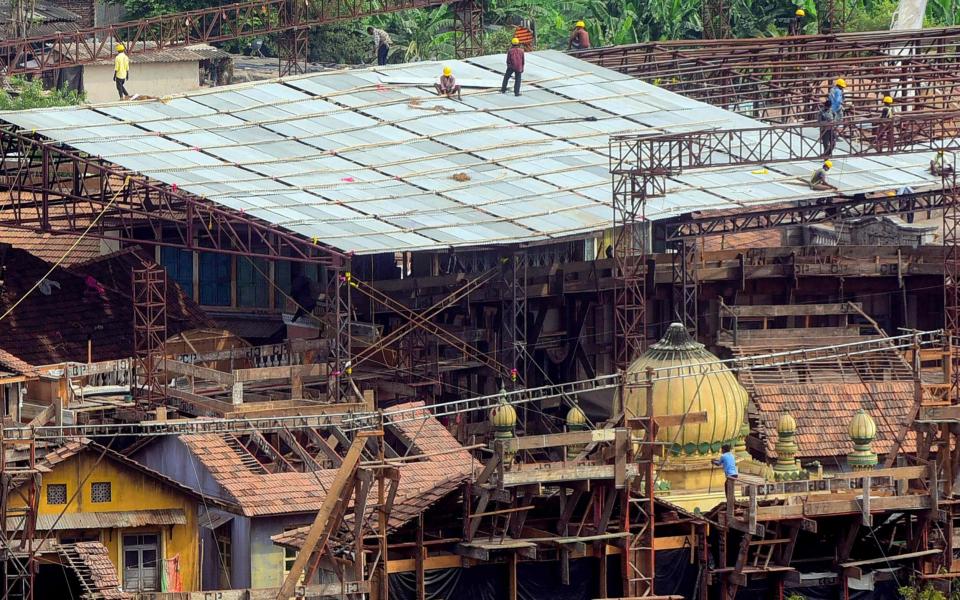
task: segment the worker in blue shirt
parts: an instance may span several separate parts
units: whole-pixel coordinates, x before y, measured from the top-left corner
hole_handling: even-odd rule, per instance
[[[713,459],[712,464],[723,467],[724,475],[729,478],[738,478],[738,470],[736,464],[736,458],[732,452],[730,444],[724,444],[721,449],[722,453],[719,459]]]
[[[844,91],[846,87],[846,81],[842,78],[837,78],[834,85],[829,91],[828,98],[830,102],[835,121],[843,118],[843,111]]]

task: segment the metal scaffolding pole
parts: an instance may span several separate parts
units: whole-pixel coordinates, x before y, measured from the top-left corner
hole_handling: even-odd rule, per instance
[[[522,386],[526,384],[527,378],[526,366],[527,362],[526,338],[527,332],[527,253],[523,249],[513,253],[508,262],[504,264],[505,270],[503,276],[507,293],[502,303],[503,324],[503,350],[505,358],[502,362],[510,368],[509,377],[514,385]]]
[[[469,58],[483,54],[482,21],[483,11],[482,0],[460,0],[453,5],[454,21],[454,49],[456,58]]]
[[[303,27],[281,33],[278,37],[278,50],[279,76],[284,77],[302,74],[306,72],[309,44],[309,28]]]
[[[699,290],[698,267],[700,256],[700,244],[697,238],[683,238],[679,241],[677,251],[674,256],[673,269],[673,293],[674,305],[679,321],[685,326],[692,336],[696,337],[698,322],[698,294]]]
[[[134,396],[139,403],[149,406],[155,406],[163,403],[166,397],[166,382],[159,374],[160,363],[165,355],[165,345],[167,334],[166,289],[166,272],[161,266],[152,263],[132,270],[133,308],[133,327],[135,374],[131,383]]]
[[[36,533],[36,522],[41,482],[41,476],[36,464],[36,444],[32,434],[25,438],[7,438],[0,431],[0,453],[4,457],[0,467],[0,519],[3,523],[0,527],[0,558],[3,562],[4,578],[3,599],[33,600],[38,561]],[[26,450],[25,464],[15,465],[12,454]]]

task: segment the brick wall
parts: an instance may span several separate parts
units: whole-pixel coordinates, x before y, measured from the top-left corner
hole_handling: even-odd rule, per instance
[[[95,19],[95,0],[49,0],[50,4],[66,9],[78,15],[81,19],[77,24],[80,28],[93,27]]]

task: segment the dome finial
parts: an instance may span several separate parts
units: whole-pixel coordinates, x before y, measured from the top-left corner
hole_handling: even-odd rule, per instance
[[[586,415],[577,402],[576,400],[568,411],[565,419],[567,432],[587,430],[589,427]],[[573,444],[566,447],[566,454],[568,459],[573,460],[581,453],[587,444]]]
[[[849,465],[852,471],[862,471],[874,469],[878,463],[877,455],[872,449],[872,443],[876,436],[876,424],[870,415],[864,409],[859,409],[852,418],[848,432],[854,445],[854,450],[847,455]]]
[[[773,467],[775,477],[777,481],[802,479],[804,474],[796,456],[799,449],[795,439],[797,428],[796,420],[788,413],[784,413],[779,419],[777,427],[778,437],[775,447],[777,455],[777,459]]]

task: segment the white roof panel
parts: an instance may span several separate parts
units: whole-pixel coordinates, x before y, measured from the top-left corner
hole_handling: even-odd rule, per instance
[[[197,195],[344,251],[366,253],[550,240],[609,228],[612,222],[609,135],[758,127],[764,124],[554,51],[527,53],[522,96],[498,93],[506,56],[501,54],[460,61],[429,62],[330,72],[210,89],[162,100],[0,113],[0,119]],[[668,195],[648,200],[647,218],[664,219],[687,212],[815,197],[804,182],[817,163],[776,164],[764,172],[756,167],[691,170],[668,180]],[[845,193],[940,184],[926,172],[926,156],[902,155],[836,161],[830,177]],[[446,64],[466,84],[461,100],[436,97],[432,85]]]

